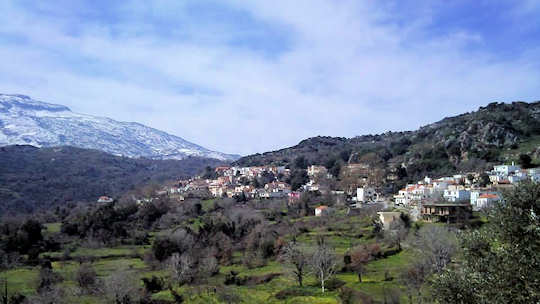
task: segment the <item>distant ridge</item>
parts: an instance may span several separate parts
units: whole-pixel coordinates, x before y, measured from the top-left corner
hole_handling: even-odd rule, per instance
[[[18,94],[0,94],[0,146],[15,145],[31,145],[37,147],[72,146],[82,148],[95,149],[116,155],[131,157],[143,157],[153,159],[183,159],[189,156],[211,158],[226,161],[231,161],[239,158],[239,156],[213,151],[187,141],[177,136],[171,135],[165,132],[136,123],[128,122],[120,122],[107,118],[75,113],[65,106],[35,100],[27,96]]]
[[[350,138],[321,136],[305,139],[295,146],[274,151],[242,157],[234,163],[241,166],[269,164],[296,166],[296,159],[303,158],[300,163],[333,166],[337,163],[366,163],[372,168],[371,172],[378,171],[378,184],[383,185],[390,184],[397,180],[405,180],[414,181],[427,175],[443,175],[487,168],[493,163],[517,161],[520,154],[527,154],[540,166],[540,102],[518,102],[508,103],[492,103],[473,112],[445,118],[439,121],[422,127],[415,131],[391,132],[374,135],[366,135]]]

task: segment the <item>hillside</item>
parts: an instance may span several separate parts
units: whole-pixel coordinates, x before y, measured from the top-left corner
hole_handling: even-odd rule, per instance
[[[540,127],[540,102],[529,103],[521,102],[508,103],[492,103],[474,112],[446,118],[438,122],[424,126],[415,131],[399,132],[388,132],[383,134],[358,136],[352,138],[330,137],[315,137],[304,140],[295,146],[271,152],[243,157],[236,162],[237,165],[252,165],[277,164],[295,166],[295,158],[304,157],[307,164],[314,164],[332,166],[337,159],[347,163],[367,163],[372,167],[384,169],[387,175],[399,175],[398,177],[413,180],[426,175],[438,175],[484,168],[495,162],[515,160],[520,153],[529,154],[534,160],[538,158]]]
[[[136,159],[116,156],[99,151],[71,147],[39,148],[28,146],[8,146],[0,148],[0,214],[8,210],[20,212],[27,212],[38,208],[44,208],[71,201],[95,201],[101,194],[116,197],[128,190],[132,190],[138,185],[192,176],[200,172],[207,166],[216,166],[223,163],[216,160],[191,157],[180,160],[160,160]]]
[[[168,133],[133,122],[120,122],[107,118],[75,113],[65,106],[38,101],[23,95],[12,95],[0,94],[0,146],[11,145],[32,145],[38,147],[72,146],[90,149],[96,149],[116,155],[157,159],[182,159],[190,156],[212,158],[223,160],[234,160],[240,156],[227,154],[210,150]]]

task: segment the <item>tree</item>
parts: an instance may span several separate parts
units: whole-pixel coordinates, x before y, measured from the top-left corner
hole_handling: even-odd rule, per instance
[[[350,255],[351,265],[353,269],[357,272],[358,280],[360,282],[362,282],[362,276],[365,270],[365,265],[370,261],[372,257],[371,255],[365,246],[361,246],[357,248],[356,248],[352,251]]]
[[[189,254],[185,253],[181,255],[177,253],[174,253],[169,260],[169,268],[171,272],[171,278],[179,284],[179,286],[185,283],[191,282],[193,280],[195,273],[195,262]]]
[[[291,181],[290,179],[291,189],[294,191],[298,189],[309,181],[309,179],[305,170],[293,170],[291,174]]]
[[[305,248],[301,247],[298,243],[292,242],[284,246],[280,257],[286,264],[292,266],[291,271],[294,275],[300,287],[304,286],[303,285],[303,279],[306,274],[309,264],[309,257],[307,252]]]
[[[80,287],[84,290],[85,290],[89,291],[93,286],[94,288],[97,281],[97,275],[95,270],[90,263],[82,263],[79,267],[79,268],[76,274],[76,280],[79,286]]]
[[[434,280],[434,294],[440,303],[540,303],[540,184],[525,182],[511,192],[504,193],[504,201],[495,205],[488,215],[488,222],[478,230],[472,231],[464,235],[461,244],[463,256],[459,264],[440,273]]]
[[[480,175],[480,179],[479,183],[481,187],[485,187],[492,182],[490,180],[489,178],[489,175],[485,173],[483,173]]]
[[[451,260],[457,250],[457,238],[454,232],[450,231],[447,227],[432,225],[428,225],[421,228],[420,229],[413,238],[412,244],[419,260],[423,261],[429,272],[434,273],[440,273]]]
[[[469,173],[466,178],[469,182],[471,185],[474,181],[474,175]]]
[[[401,273],[400,278],[401,282],[406,286],[409,300],[409,303],[413,304],[412,303],[413,294],[416,294],[419,302],[421,302],[422,298],[422,287],[424,284],[429,273],[428,274],[427,264],[422,261],[423,260],[419,260],[412,263]]]
[[[213,256],[209,256],[202,259],[199,264],[199,272],[202,276],[209,277],[213,276],[219,273],[219,264],[217,259]]]
[[[530,168],[532,160],[530,156],[526,154],[520,154],[519,157],[519,162],[523,169],[524,168]]]
[[[319,238],[317,242],[318,243],[314,253],[311,259],[311,268],[317,279],[321,285],[321,289],[324,294],[325,291],[325,282],[331,278],[335,274],[338,269],[338,265],[336,256],[334,250],[325,242],[324,238]]]
[[[63,280],[62,276],[56,272],[54,272],[52,268],[48,262],[48,265],[41,266],[37,281],[37,291],[40,293],[46,292],[54,289],[55,285],[59,283]]]
[[[308,165],[309,165],[308,162],[304,156],[299,156],[295,159],[294,163],[296,168],[301,169],[307,169]]]
[[[136,277],[129,273],[124,271],[118,271],[105,278],[103,286],[104,286],[104,293],[109,303],[120,303],[124,304],[137,302],[139,296],[138,289],[139,284],[136,281]]]
[[[339,177],[341,171],[342,163],[338,160],[339,161],[335,161],[333,165],[329,168],[328,172],[333,176],[337,178]]]

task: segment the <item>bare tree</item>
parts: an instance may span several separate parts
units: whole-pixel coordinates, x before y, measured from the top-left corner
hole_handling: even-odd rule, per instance
[[[408,230],[405,224],[402,220],[395,220],[397,221],[393,221],[390,225],[390,229],[388,231],[384,231],[384,235],[385,241],[386,241],[392,246],[396,246],[398,250],[402,250],[402,242],[406,239],[408,234]]]
[[[103,282],[104,289],[103,291],[108,303],[116,303],[133,302],[137,301],[139,295],[137,286],[139,286],[138,282],[135,280],[135,276],[125,271],[120,271],[112,274],[104,279],[104,284]]]
[[[362,276],[365,270],[365,266],[372,258],[371,254],[365,246],[359,246],[352,251],[350,255],[351,263],[352,268],[357,272],[358,280],[360,282],[362,282]]]
[[[79,267],[79,268],[76,274],[76,280],[79,286],[83,291],[92,292],[93,292],[97,282],[97,275],[95,270],[91,264],[87,263],[82,263]]]
[[[291,271],[295,277],[300,287],[304,286],[303,285],[303,279],[308,269],[309,263],[309,256],[306,249],[301,246],[297,243],[290,242],[285,246],[283,247],[280,259],[288,265],[292,266]]]
[[[169,268],[171,272],[171,278],[175,281],[180,285],[192,281],[195,273],[195,262],[189,254],[185,253],[181,255],[177,253],[174,253],[169,260]]]
[[[439,273],[450,262],[452,257],[456,253],[458,244],[456,234],[448,229],[447,227],[431,225],[428,225],[421,228],[413,239],[412,244],[419,258],[420,259],[426,262],[430,272]]]
[[[219,264],[217,260],[214,256],[209,256],[202,259],[199,264],[199,269],[201,276],[208,277],[210,277],[218,273],[219,273]]]
[[[338,269],[337,257],[336,256],[333,248],[328,245],[323,238],[320,238],[314,253],[311,259],[311,266],[314,274],[321,284],[321,288],[323,293],[325,292],[325,282],[329,279],[335,274]]]
[[[413,294],[417,293],[416,294],[418,303],[421,303],[422,299],[422,287],[425,281],[427,276],[429,275],[426,263],[422,260],[413,262],[410,266],[401,273],[400,278],[402,282],[406,287],[409,300],[409,304],[413,304]]]
[[[44,291],[40,292],[36,295],[28,298],[24,303],[39,304],[65,304],[70,303],[69,298],[68,300],[69,295],[67,291],[62,288],[58,286],[54,286]]]

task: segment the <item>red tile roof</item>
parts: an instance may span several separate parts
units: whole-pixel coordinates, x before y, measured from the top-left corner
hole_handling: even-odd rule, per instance
[[[494,194],[489,194],[485,193],[487,194],[483,194],[478,197],[481,198],[494,199],[498,198],[498,196]]]

